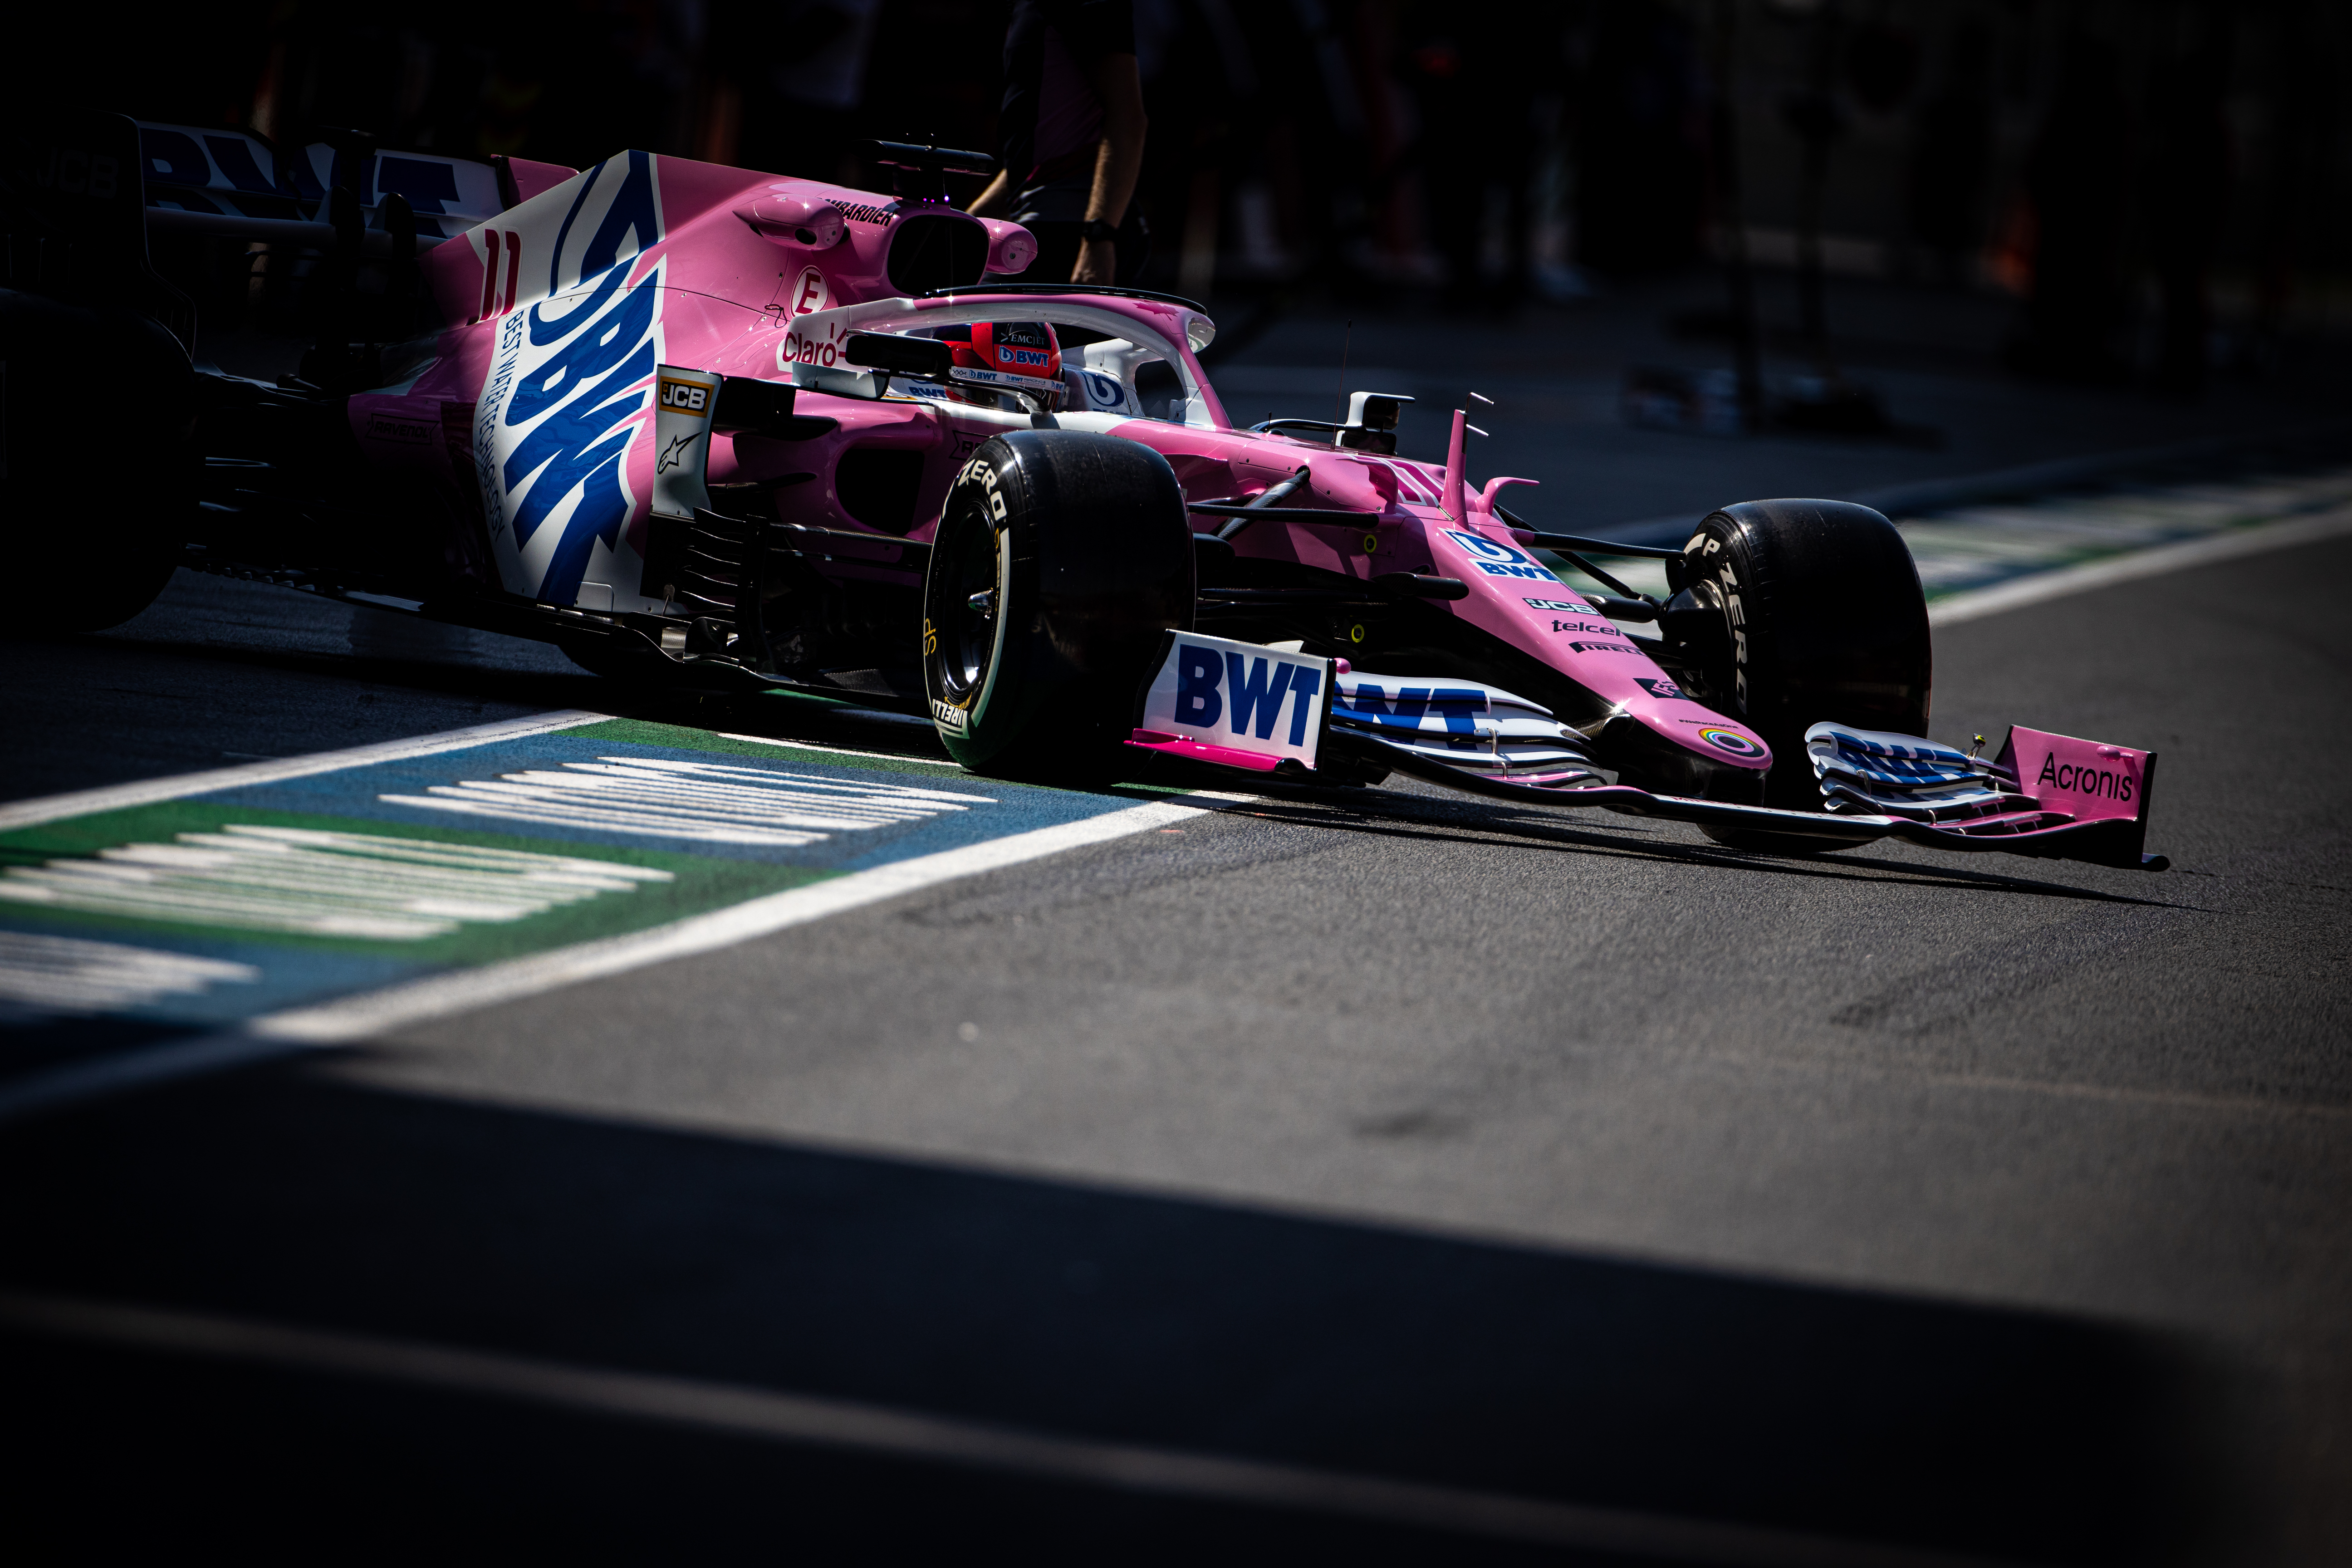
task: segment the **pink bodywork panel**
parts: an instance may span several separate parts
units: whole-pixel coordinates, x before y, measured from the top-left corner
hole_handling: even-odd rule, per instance
[[[2012,727],[1996,764],[2011,772],[2020,786],[2045,810],[2070,814],[2076,822],[2138,818],[2145,811],[2148,752]]]
[[[627,260],[623,292],[658,283],[643,377],[574,401],[618,411],[570,448],[602,437],[620,456],[604,467],[625,509],[591,569],[616,608],[654,608],[638,592],[656,457],[650,390],[652,362],[779,381],[790,363],[824,363],[848,328],[800,331],[801,317],[890,297],[886,264],[894,225],[908,215],[942,212],[859,191],[672,158],[633,154],[569,176],[551,165],[513,164],[526,201],[426,254],[421,263],[443,322],[436,357],[407,388],[352,399],[352,429],[372,456],[443,474],[467,506],[480,508],[509,590],[573,603],[541,582],[546,539],[527,549],[506,514],[541,448],[517,447],[496,420],[517,395],[499,367],[530,365],[541,339],[562,333],[609,274],[589,269],[587,236],[615,232],[615,190],[631,169],[648,169],[659,207],[621,232],[610,265]],[[1307,467],[1310,478],[1285,504],[1377,515],[1250,524],[1234,540],[1238,553],[1365,578],[1387,573],[1440,574],[1470,583],[1469,598],[1432,604],[1573,679],[1616,710],[1714,764],[1764,770],[1771,756],[1759,736],[1687,699],[1638,646],[1538,563],[1491,507],[1506,479],[1470,489],[1455,459],[1453,510],[1446,508],[1447,468],[1232,428],[1186,339],[1191,311],[1160,301],[1092,295],[1086,304],[1131,320],[1173,347],[1201,394],[1207,426],[1131,419],[1111,431],[1163,453],[1190,500],[1251,496]],[[844,510],[835,478],[840,458],[852,448],[897,448],[924,455],[911,540],[929,540],[955,471],[983,439],[1018,425],[932,403],[841,398],[803,389],[797,412],[837,421],[833,431],[809,442],[728,436],[711,440],[707,475],[713,485],[814,476],[777,494],[794,521],[876,535],[875,565],[829,564],[836,574],[912,585],[920,574],[888,563],[894,535],[871,529]],[[842,213],[842,239],[820,249],[794,242],[793,224],[827,205]],[[953,300],[912,301],[902,326],[950,304],[968,309],[990,298],[984,283]],[[996,223],[983,232],[992,258],[1007,259],[1025,234]],[[1009,318],[1035,308],[1035,300],[1003,295]],[[424,438],[472,427],[471,443]],[[543,384],[563,387],[560,364]]]
[[[1273,772],[1278,767],[1280,759],[1234,748],[1213,745],[1162,731],[1137,729],[1127,744],[1140,749],[1256,772]]]

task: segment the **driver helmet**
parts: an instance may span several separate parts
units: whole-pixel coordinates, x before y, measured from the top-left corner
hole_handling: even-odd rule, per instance
[[[944,328],[940,335],[950,342],[954,364],[1047,381],[1059,381],[1062,371],[1058,342],[1052,324],[1043,321],[978,322],[968,328]]]

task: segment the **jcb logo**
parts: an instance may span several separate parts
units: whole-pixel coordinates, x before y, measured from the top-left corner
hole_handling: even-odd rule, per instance
[[[36,182],[44,188],[53,188],[66,195],[86,195],[100,200],[113,200],[119,192],[119,165],[116,157],[76,148],[54,150],[48,168],[35,171]]]
[[[661,407],[696,416],[702,416],[708,414],[712,389],[697,384],[666,378],[660,382],[659,401]]]

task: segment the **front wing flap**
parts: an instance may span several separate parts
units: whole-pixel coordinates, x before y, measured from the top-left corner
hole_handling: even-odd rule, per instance
[[[1520,697],[1472,682],[1354,674],[1339,661],[1192,633],[1171,633],[1139,701],[1132,746],[1242,770],[1311,780],[1337,759],[1393,770],[1471,794],[1562,809],[1598,809],[1846,847],[1890,838],[1952,851],[1998,851],[2158,871],[2169,861],[2143,851],[2156,754],[2017,727],[1994,762],[1920,738],[1820,723],[1807,731],[1805,752],[1828,809],[1814,813],[1693,798],[1600,782],[1580,735]]]

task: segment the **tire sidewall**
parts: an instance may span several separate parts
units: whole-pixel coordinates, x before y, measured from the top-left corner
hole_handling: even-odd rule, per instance
[[[1874,730],[1926,736],[1931,700],[1932,656],[1923,593],[1907,549],[1890,521],[1869,508],[1830,500],[1745,502],[1708,515],[1685,547],[1681,573],[1686,584],[1706,584],[1717,598],[1729,635],[1729,669],[1708,682],[1708,700],[1758,731],[1773,750],[1775,763],[1767,781],[1767,804],[1788,809],[1825,809],[1804,751],[1804,731],[1826,720]]]
[[[942,511],[924,587],[923,670],[932,721],[950,756],[976,771],[1095,784],[1127,762],[1136,697],[1167,631],[1191,628],[1196,584],[1194,552],[1181,488],[1165,457],[1140,444],[1089,432],[1015,431],[983,443],[958,472]],[[965,647],[978,648],[966,601],[983,585],[995,592],[984,666],[968,672]]]
[[[983,769],[1013,744],[1038,707],[1039,693],[1021,691],[1020,638],[1008,637],[1009,608],[1022,595],[1017,579],[1025,564],[1034,582],[1034,555],[1024,563],[1016,543],[1017,495],[1024,489],[1022,469],[993,439],[981,447],[957,475],[943,510],[924,587],[923,663],[926,693],[935,730],[951,758],[969,768]],[[980,553],[964,536],[976,530],[988,535],[985,553],[994,563],[990,585],[996,595],[997,612],[978,680],[969,686],[950,674],[941,655],[958,628],[962,613],[955,601],[970,584],[949,574],[959,555]]]

